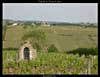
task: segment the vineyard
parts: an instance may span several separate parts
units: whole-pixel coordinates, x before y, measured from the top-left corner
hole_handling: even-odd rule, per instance
[[[32,27],[28,26],[27,28],[24,28],[24,26],[19,26],[11,27],[9,26],[6,31],[6,34],[5,39],[3,42],[3,49],[2,53],[3,63],[3,74],[69,74],[79,74],[77,75],[84,74],[98,74],[98,38],[97,40],[98,34],[98,28],[86,28],[74,26],[69,26],[63,27],[65,26],[60,27],[56,26],[46,27]],[[33,48],[35,43],[35,45],[37,50],[37,58],[34,60],[28,61],[26,60],[22,61],[18,61],[18,50],[24,39],[26,39],[27,38],[32,38],[32,40]],[[47,49],[45,48],[49,48],[46,54],[45,52]],[[37,37],[33,39],[32,36]]]
[[[77,54],[74,55],[72,54],[63,53],[59,52],[58,53],[56,52],[42,53],[44,52],[38,52],[38,56],[35,60],[27,61],[23,60],[25,61],[21,61],[19,62],[17,58],[18,54],[17,56],[17,51],[15,50],[8,50],[10,51],[4,50],[3,53],[3,74],[98,74],[98,56],[91,56],[91,55],[86,57],[85,55],[80,56]]]
[[[75,3],[55,4],[47,4],[49,3],[45,0],[39,0],[40,3],[42,1],[44,3],[46,2],[46,4],[41,4],[33,3],[28,4],[24,3],[25,4],[13,3],[3,3],[3,7],[2,28],[2,74],[5,75],[46,75],[46,76],[51,74],[52,75],[98,75],[98,51],[98,20],[97,22],[98,16],[98,3],[87,3],[89,4],[83,3]],[[49,0],[49,2],[62,2],[59,0]]]

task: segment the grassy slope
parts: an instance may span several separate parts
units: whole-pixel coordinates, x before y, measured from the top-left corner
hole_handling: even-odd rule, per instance
[[[42,30],[48,34],[48,39],[47,39],[49,44],[55,44],[56,47],[61,51],[67,51],[78,48],[85,48],[83,47],[87,48],[91,47],[95,47],[96,45],[97,40],[94,38],[97,37],[97,28],[83,28],[75,26],[59,27],[55,26],[57,27],[43,27],[33,28],[29,27],[26,29],[22,28],[24,27],[18,26],[16,27],[9,27],[7,31],[6,41],[4,42],[3,43],[3,48],[10,48],[8,47],[13,48],[19,48],[19,47],[22,42],[21,38],[26,31],[28,31],[36,29]],[[89,37],[89,35],[91,35],[94,37]],[[90,40],[93,39],[95,40]]]

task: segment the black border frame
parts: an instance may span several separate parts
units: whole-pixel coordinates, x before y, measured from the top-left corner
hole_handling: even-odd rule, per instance
[[[3,3],[66,3],[67,2],[67,3],[72,3],[73,2],[73,3],[98,3],[98,20],[99,20],[99,0],[91,0],[89,1],[89,0],[74,0],[72,2],[69,0],[69,1],[66,0],[65,2],[64,0],[56,0],[56,1],[61,1],[61,2],[50,2],[51,1],[45,0],[45,1],[47,1],[47,2],[41,2],[39,0],[3,0],[1,4],[1,10],[4,10],[2,9]],[[67,75],[63,75],[63,74],[62,75],[57,75],[57,74],[44,74],[44,75],[39,75],[39,74],[32,75],[30,74],[30,76],[56,77],[56,76],[67,76]],[[2,75],[2,48],[1,48],[1,54],[0,54],[1,55],[1,63],[0,63],[1,64],[0,66],[1,66],[1,75]],[[1,25],[2,25],[2,16],[3,16],[3,14],[2,11],[1,11],[1,17],[0,18],[1,18]],[[99,39],[99,22],[98,22],[98,39]],[[1,26],[1,30],[0,31],[1,31],[1,40],[2,40],[2,26]],[[98,56],[98,65],[99,65],[99,56]],[[99,69],[98,69],[98,75],[99,75]],[[2,47],[2,45],[3,44],[2,41],[1,42],[2,43],[1,46]],[[98,43],[98,47],[99,47],[99,43]],[[26,75],[26,76],[29,76],[29,75]],[[97,76],[97,75],[94,75],[94,76]],[[69,77],[70,75],[68,75]],[[44,0],[41,1],[44,1]],[[98,51],[99,52],[99,50]],[[99,68],[99,66],[98,67]],[[53,1],[53,0],[52,0]],[[99,41],[98,42],[99,42]],[[99,54],[98,54],[99,55]],[[5,75],[6,76],[6,75]],[[18,75],[19,76],[19,75]],[[23,76],[23,75],[22,75]],[[71,75],[72,76],[72,75]]]

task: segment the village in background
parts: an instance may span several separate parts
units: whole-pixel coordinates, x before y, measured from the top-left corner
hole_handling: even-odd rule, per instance
[[[74,25],[86,27],[88,26],[89,27],[97,27],[99,25],[96,23],[92,23],[86,22],[88,23],[84,22],[77,23],[63,22],[59,22],[55,21],[57,22],[53,21],[34,21],[30,20],[32,21],[28,21],[24,20],[26,21],[22,20],[24,21],[20,20],[13,20],[7,19],[3,19],[3,26],[6,25],[14,26],[18,26],[22,25],[20,26],[24,25],[37,26],[50,26],[50,25],[54,26],[58,25],[57,26],[61,25],[59,26],[64,25],[62,26],[67,25]]]

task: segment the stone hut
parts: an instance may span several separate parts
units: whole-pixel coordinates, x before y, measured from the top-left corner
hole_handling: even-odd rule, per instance
[[[18,57],[19,61],[22,60],[31,60],[36,58],[37,56],[37,54],[36,49],[33,48],[29,41],[26,41],[20,48],[18,52]]]

